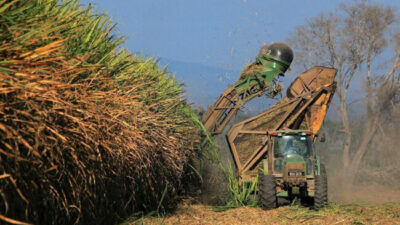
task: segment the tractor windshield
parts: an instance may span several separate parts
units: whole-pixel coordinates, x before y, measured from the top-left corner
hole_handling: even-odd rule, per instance
[[[287,155],[292,154],[296,154],[300,155],[304,157],[309,157],[311,154],[311,140],[309,136],[293,135],[285,135],[281,136],[276,136],[273,138],[274,144],[274,157],[284,157]]]

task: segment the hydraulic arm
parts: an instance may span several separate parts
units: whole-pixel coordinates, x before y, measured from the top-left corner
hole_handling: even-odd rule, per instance
[[[283,43],[274,43],[262,48],[256,62],[252,64],[242,72],[240,79],[233,85],[223,92],[214,105],[208,108],[207,112],[203,116],[202,121],[207,130],[213,135],[221,133],[230,120],[245,103],[257,96],[260,96],[267,91],[270,96],[273,96],[280,92],[281,89],[276,78],[280,75],[283,75],[290,65],[293,59],[293,53],[289,46]]]

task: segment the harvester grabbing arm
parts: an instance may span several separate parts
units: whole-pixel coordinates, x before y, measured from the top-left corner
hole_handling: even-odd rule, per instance
[[[237,82],[222,93],[222,94],[213,106],[209,107],[208,111],[203,116],[202,121],[206,129],[213,135],[220,134],[230,120],[244,104],[255,97],[259,96],[268,91],[268,95],[273,97],[281,91],[281,87],[277,82],[277,77],[284,74],[289,67],[293,59],[293,51],[289,46],[283,43],[274,43],[262,47],[256,61],[245,68]]]

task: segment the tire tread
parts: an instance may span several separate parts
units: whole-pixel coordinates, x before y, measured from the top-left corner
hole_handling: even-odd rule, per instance
[[[264,209],[272,209],[277,207],[276,185],[276,184],[274,175],[265,175],[261,172],[260,171],[259,178],[259,198],[261,203],[261,207]]]
[[[328,202],[328,192],[327,177],[325,168],[323,164],[321,164],[320,173],[320,175],[316,176],[315,181],[315,189],[314,204],[314,208],[316,209],[320,209],[326,206]]]

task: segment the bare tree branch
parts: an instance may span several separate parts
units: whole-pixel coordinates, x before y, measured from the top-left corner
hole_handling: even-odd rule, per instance
[[[394,36],[393,40],[390,39],[390,30],[396,26],[396,9],[378,4],[371,4],[366,1],[356,1],[344,4],[339,9],[327,16],[323,14],[308,20],[304,26],[300,26],[287,40],[294,48],[296,53],[295,66],[298,61],[304,69],[316,65],[328,65],[337,69],[337,94],[339,105],[334,104],[333,107],[341,118],[343,127],[345,133],[343,151],[343,165],[344,171],[350,172],[349,179],[353,179],[363,158],[375,131],[379,128],[381,119],[388,104],[397,96],[395,88],[390,83],[399,83],[400,55],[400,32]],[[348,107],[348,96],[356,77],[364,78],[365,82],[363,90],[365,94],[364,99],[366,112],[363,132],[361,136],[361,140],[356,147],[352,139],[352,130],[349,118]],[[388,71],[378,73],[375,67],[381,63],[385,52],[393,51],[396,55],[385,67]],[[387,47],[394,43],[395,48]]]

